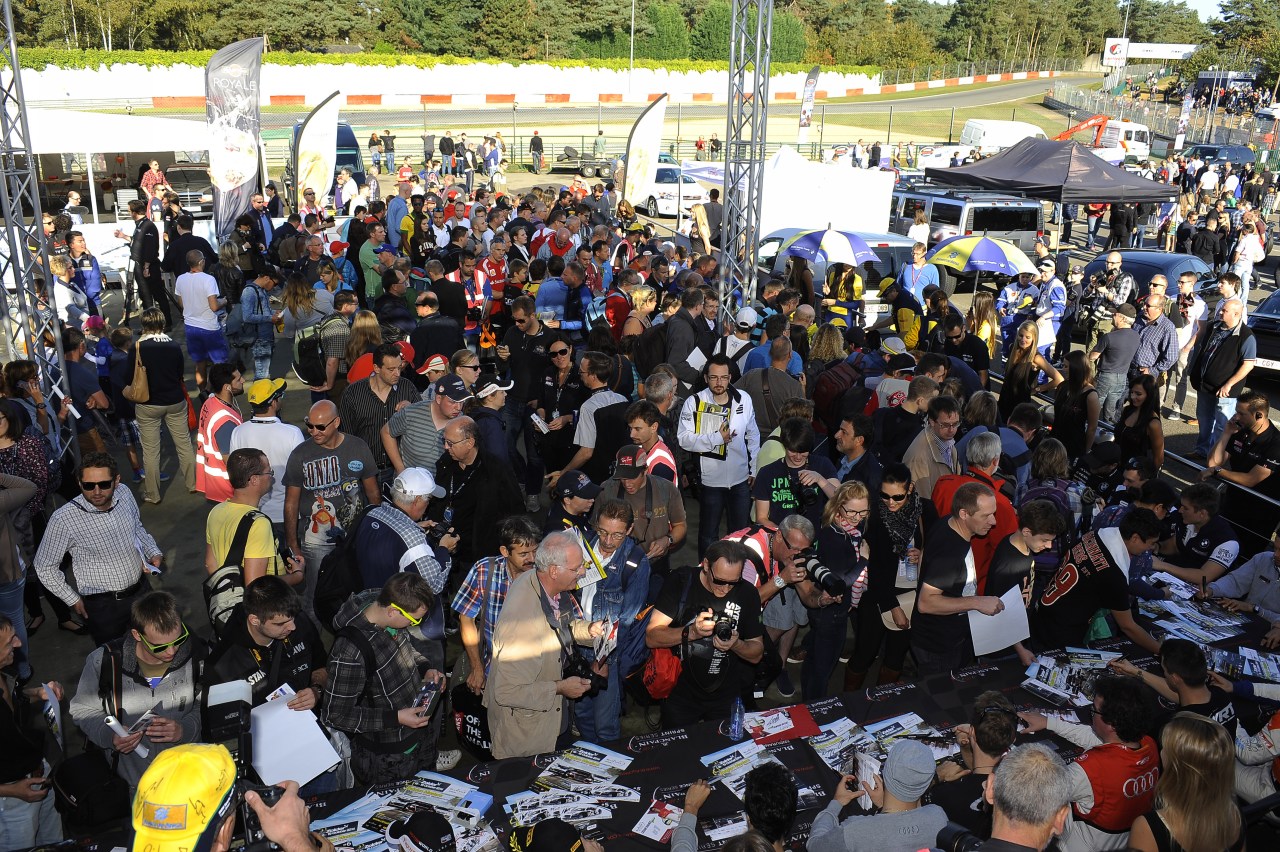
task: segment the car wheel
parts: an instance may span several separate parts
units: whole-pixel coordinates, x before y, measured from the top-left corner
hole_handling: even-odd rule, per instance
[[[650,196],[647,201],[646,210],[649,216],[656,217],[660,215],[658,209],[656,198]]]
[[[958,281],[957,274],[953,271],[945,267],[937,266],[939,281],[939,285],[949,298],[954,294]]]

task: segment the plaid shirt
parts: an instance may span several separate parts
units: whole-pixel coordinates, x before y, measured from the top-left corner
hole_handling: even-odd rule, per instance
[[[507,595],[511,580],[505,557],[490,557],[477,561],[472,567],[453,600],[452,608],[461,615],[476,619],[483,604],[485,608],[484,631],[481,644],[481,654],[487,676],[491,658],[493,632]],[[492,594],[485,598],[492,575]]]
[[[1180,349],[1176,328],[1168,318],[1162,314],[1153,322],[1148,322],[1144,316],[1137,323],[1139,338],[1139,344],[1135,354],[1134,366],[1148,368],[1153,375],[1157,377],[1171,369],[1178,361]]]

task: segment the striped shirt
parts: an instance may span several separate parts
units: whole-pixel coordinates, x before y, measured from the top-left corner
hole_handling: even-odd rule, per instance
[[[37,575],[45,588],[69,605],[74,605],[83,596],[106,592],[122,591],[137,583],[141,576],[143,558],[149,560],[163,553],[142,524],[137,503],[131,491],[122,484],[117,484],[110,508],[100,511],[80,495],[53,513],[36,555],[34,564]],[[63,555],[71,554],[72,570],[78,591],[72,589],[60,567]]]
[[[341,396],[340,411],[342,431],[360,438],[369,446],[380,471],[390,467],[390,460],[382,443],[380,430],[395,413],[400,402],[414,403],[420,401],[420,394],[409,380],[403,379],[389,389],[385,403],[372,390],[369,377],[350,384]]]
[[[436,427],[432,414],[433,401],[420,401],[407,406],[394,414],[387,424],[390,435],[399,441],[399,448],[405,467],[419,467],[434,471],[438,460],[443,452],[443,432]]]
[[[651,475],[657,476],[674,482],[677,466],[673,454],[664,441],[659,438],[646,454],[646,472]]]

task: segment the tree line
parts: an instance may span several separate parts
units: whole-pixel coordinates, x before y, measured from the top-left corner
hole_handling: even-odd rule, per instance
[[[242,38],[265,34],[273,50],[320,50],[340,46],[389,53],[423,53],[506,60],[626,58],[629,54],[632,22],[630,3],[582,3],[569,0],[362,0],[347,4],[299,4],[290,0],[156,0],[142,5],[126,0],[14,0],[20,44],[106,50],[182,50],[215,48]],[[772,61],[905,68],[954,62],[1001,60],[1022,62],[1097,54],[1106,37],[1120,34],[1124,12],[1123,0],[955,0],[948,6],[926,0],[778,0],[774,11]],[[731,13],[727,0],[635,0],[635,57],[654,60],[727,60]],[[1228,37],[1226,29],[1204,25],[1183,0],[1130,0],[1128,34],[1135,41],[1215,43]],[[1280,20],[1280,7],[1257,0],[1227,0],[1222,27],[1242,13]],[[1258,34],[1245,22],[1251,40],[1279,51],[1280,27]]]

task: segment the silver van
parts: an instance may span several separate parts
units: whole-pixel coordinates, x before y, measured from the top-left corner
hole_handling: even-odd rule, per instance
[[[901,185],[893,191],[890,215],[890,231],[905,235],[914,222],[916,210],[924,209],[930,228],[929,248],[952,236],[974,234],[1005,239],[1015,243],[1025,252],[1031,253],[1035,238],[1044,234],[1044,213],[1040,200],[976,189],[947,189],[939,187],[918,188]]]

